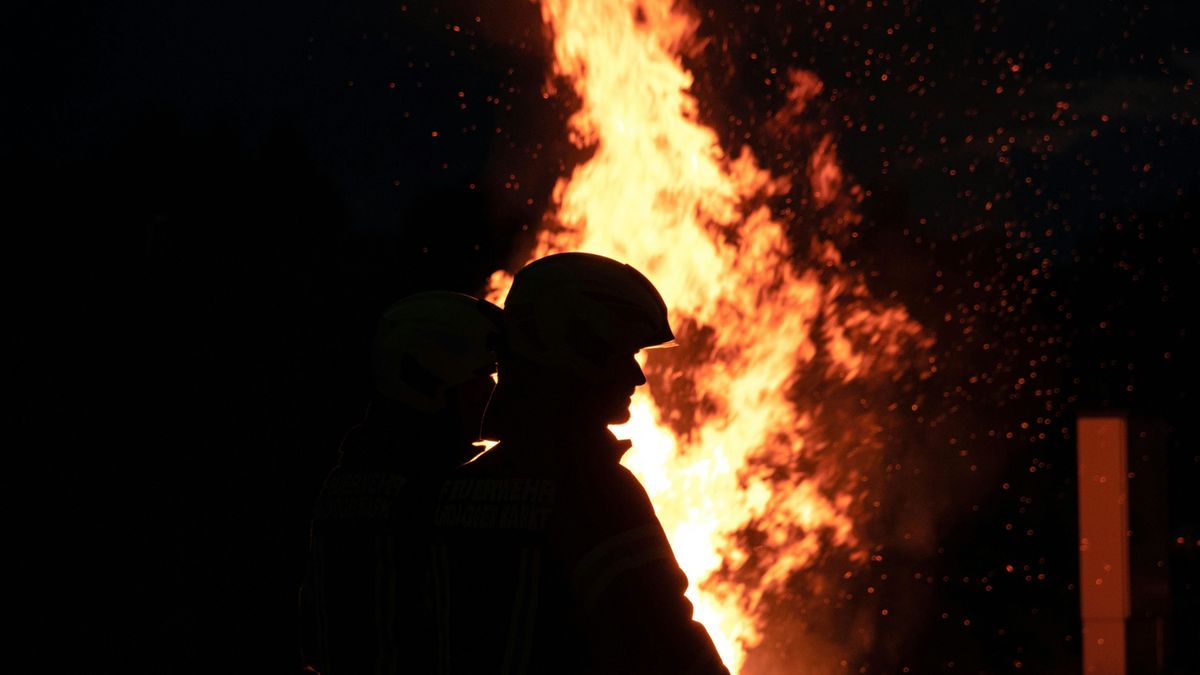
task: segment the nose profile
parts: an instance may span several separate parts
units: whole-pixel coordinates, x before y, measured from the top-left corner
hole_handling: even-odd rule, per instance
[[[643,371],[640,365],[635,358],[631,357],[629,360],[630,373],[635,387],[643,385],[647,382]]]

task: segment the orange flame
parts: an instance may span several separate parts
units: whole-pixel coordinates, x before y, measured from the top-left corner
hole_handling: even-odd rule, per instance
[[[564,250],[590,251],[631,263],[654,281],[669,305],[685,359],[655,356],[645,364],[652,390],[661,392],[680,379],[691,383],[690,405],[660,402],[643,389],[633,399],[630,422],[614,430],[635,442],[625,461],[646,487],[691,585],[689,597],[731,671],[741,671],[748,651],[763,640],[766,600],[812,563],[825,546],[845,549],[853,560],[864,561],[867,553],[851,512],[857,498],[851,487],[837,484],[821,467],[801,473],[797,460],[814,460],[813,418],[788,400],[799,373],[820,367],[824,378],[845,382],[889,371],[920,330],[901,308],[878,309],[865,300],[846,312],[846,295],[866,297],[864,287],[847,274],[831,275],[842,263],[831,243],[817,246],[820,265],[799,269],[785,228],[763,201],[792,191],[792,181],[763,169],[748,147],[730,157],[721,148],[715,131],[700,121],[697,101],[689,91],[694,80],[679,58],[693,39],[699,21],[667,0],[542,0],[542,17],[554,32],[555,74],[570,81],[582,105],[569,122],[574,144],[595,149],[592,157],[554,187],[555,226],[540,232],[531,260]],[[820,208],[831,204],[845,187],[831,138],[825,136],[808,162],[812,201]],[[793,115],[822,90],[815,75],[793,72]],[[512,279],[502,271],[492,276],[490,299],[500,302]],[[752,548],[740,536],[749,530],[763,534]]]

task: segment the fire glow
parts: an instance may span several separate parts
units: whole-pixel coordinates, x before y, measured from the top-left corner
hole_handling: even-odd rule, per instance
[[[835,470],[837,445],[824,438],[810,411],[799,409],[790,396],[800,372],[838,383],[889,376],[925,337],[902,308],[873,301],[859,278],[844,268],[838,251],[814,232],[812,260],[798,261],[786,227],[765,202],[791,193],[794,177],[771,175],[747,147],[727,155],[712,128],[703,124],[681,54],[694,45],[698,19],[669,0],[542,0],[542,17],[554,34],[555,75],[572,84],[581,106],[569,122],[574,143],[595,153],[556,184],[551,225],[540,233],[531,259],[566,250],[594,252],[632,264],[653,280],[668,304],[681,347],[644,362],[650,384],[633,397],[631,422],[614,430],[635,443],[625,462],[646,487],[690,584],[689,598],[732,672],[741,672],[748,652],[763,641],[768,600],[833,547],[858,564],[866,562],[869,545],[860,530],[862,492],[853,471]],[[811,199],[822,207],[832,204],[853,219],[852,200],[835,200],[848,192],[830,137],[822,137],[805,163]],[[794,70],[790,110],[796,114],[822,87],[813,74]],[[501,270],[493,276],[490,298],[501,302],[512,277]],[[846,425],[862,424],[864,438],[875,432],[865,420],[847,419]]]

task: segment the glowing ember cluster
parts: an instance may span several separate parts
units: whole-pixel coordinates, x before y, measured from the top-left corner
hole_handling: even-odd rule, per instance
[[[838,251],[813,230],[802,261],[788,236],[806,223],[784,223],[774,217],[768,202],[792,191],[795,177],[771,175],[747,148],[727,155],[714,130],[701,122],[690,75],[679,58],[692,44],[698,20],[669,1],[599,0],[544,0],[541,14],[554,35],[555,74],[572,84],[581,104],[571,121],[572,142],[595,153],[554,188],[556,211],[539,237],[532,258],[570,249],[594,252],[628,262],[647,274],[666,298],[681,347],[652,356],[644,363],[651,386],[633,398],[631,421],[616,430],[635,444],[625,461],[647,488],[682,566],[693,583],[689,596],[732,671],[741,671],[747,652],[762,641],[772,598],[786,593],[790,581],[833,548],[854,563],[866,562],[868,545],[856,523],[864,519],[860,478],[837,453],[853,454],[855,443],[870,445],[879,429],[874,418],[843,419],[845,430],[834,439],[816,411],[797,404],[796,387],[816,380],[834,387],[861,380],[888,379],[928,342],[903,308],[873,300],[860,279],[843,266]],[[816,203],[852,212],[831,138],[824,137],[806,163],[809,194]],[[795,71],[790,108],[795,115],[822,87],[813,74]],[[491,299],[501,301],[512,277],[499,271],[492,278]]]

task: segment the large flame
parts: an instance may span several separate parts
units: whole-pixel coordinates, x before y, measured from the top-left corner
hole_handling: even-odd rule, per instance
[[[840,256],[830,243],[813,246],[817,260],[797,262],[785,226],[765,203],[792,191],[792,178],[772,176],[746,147],[732,157],[721,149],[716,132],[702,123],[681,53],[692,44],[698,20],[669,0],[542,0],[542,15],[554,35],[555,73],[572,84],[582,106],[571,119],[572,141],[595,153],[555,186],[552,226],[540,232],[532,259],[563,250],[590,251],[628,262],[649,276],[665,297],[682,346],[671,356],[649,358],[645,368],[658,401],[643,389],[633,400],[631,421],[616,430],[635,442],[625,461],[647,488],[680,562],[692,583],[688,595],[732,672],[741,671],[748,651],[763,640],[766,602],[829,547],[843,549],[851,560],[865,561],[867,547],[854,521],[859,487],[827,470],[812,416],[789,400],[798,377],[817,368],[822,379],[843,383],[889,370],[919,331],[902,309],[869,302],[845,302],[846,296],[866,297],[860,281],[841,270]],[[810,200],[823,207],[846,189],[830,138],[821,138],[807,162]],[[815,76],[796,70],[792,113],[821,90]],[[493,276],[491,298],[501,302],[512,277],[502,271]]]

